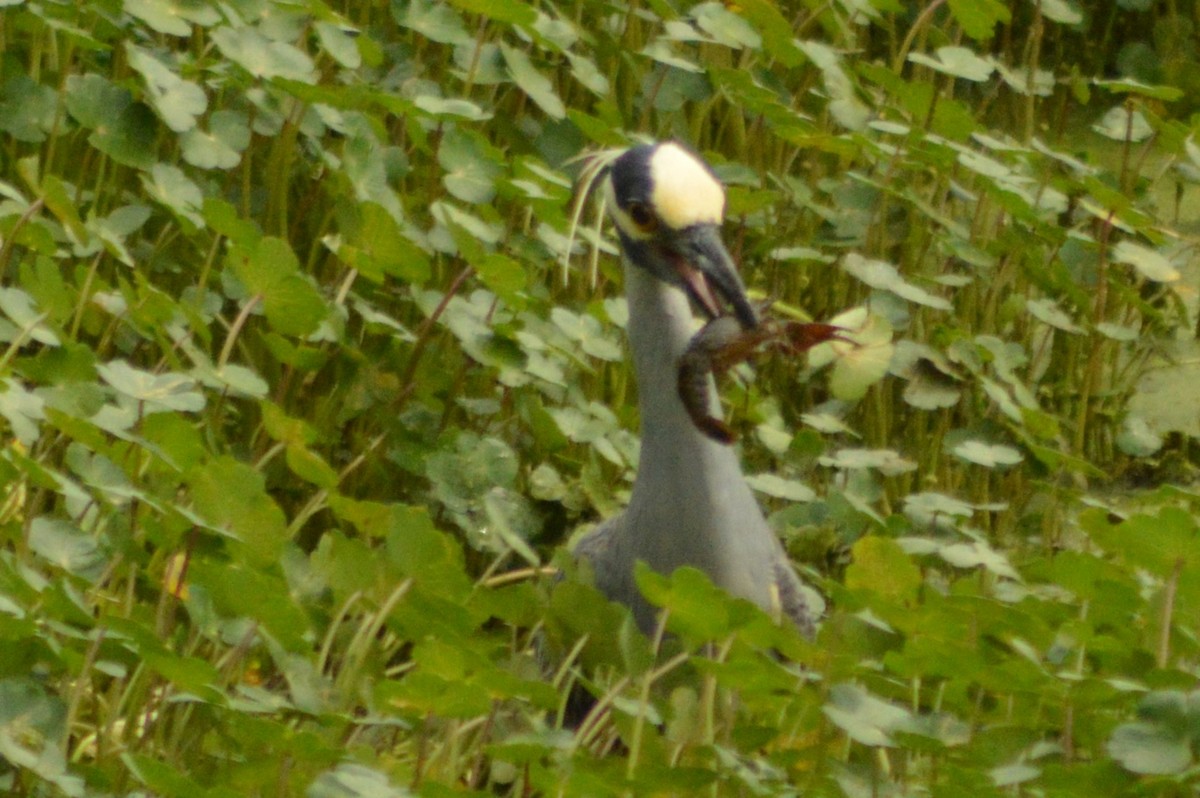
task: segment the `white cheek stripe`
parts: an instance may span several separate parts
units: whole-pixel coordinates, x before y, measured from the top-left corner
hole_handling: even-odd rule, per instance
[[[653,190],[651,203],[661,222],[670,228],[679,229],[702,223],[720,224],[723,220],[725,199],[723,187],[696,158],[678,145],[668,142],[657,148],[649,160]]]

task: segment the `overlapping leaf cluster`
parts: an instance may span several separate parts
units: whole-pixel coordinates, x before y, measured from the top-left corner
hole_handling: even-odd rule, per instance
[[[1186,120],[1198,70],[1186,11],[1140,3],[1029,2],[640,4],[404,0],[356,4],[111,0],[0,4],[0,732],[0,790],[24,795],[509,794],[1101,794],[1195,790],[1199,739],[1195,675],[1200,594],[1189,437],[1198,433],[1188,360],[1193,355],[1197,150]],[[727,236],[751,287],[790,316],[843,320],[871,345],[801,364],[778,356],[743,369],[724,392],[755,490],[831,609],[819,639],[810,644],[689,572],[638,575],[671,635],[651,643],[583,583],[545,579],[543,569],[574,528],[620,508],[636,462],[634,387],[624,358],[620,266],[597,226],[572,217],[573,156],[642,137],[681,137],[706,154],[729,187]],[[585,682],[600,701],[576,730],[560,727],[573,683]],[[1145,481],[1179,484],[1139,496]]]

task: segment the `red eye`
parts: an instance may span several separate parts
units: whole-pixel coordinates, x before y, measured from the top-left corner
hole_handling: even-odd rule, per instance
[[[646,231],[653,230],[657,223],[657,220],[653,213],[644,203],[638,202],[633,202],[627,207],[627,212],[632,221],[640,228]]]

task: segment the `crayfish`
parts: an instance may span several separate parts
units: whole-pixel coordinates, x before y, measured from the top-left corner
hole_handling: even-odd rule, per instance
[[[765,320],[755,328],[746,330],[734,316],[720,316],[711,320],[694,335],[679,362],[677,386],[678,394],[688,414],[698,429],[713,440],[729,446],[736,438],[734,431],[721,419],[710,415],[709,374],[720,377],[729,369],[767,350],[781,351],[790,355],[798,355],[821,343],[836,340],[855,343],[842,335],[843,329],[831,324]]]

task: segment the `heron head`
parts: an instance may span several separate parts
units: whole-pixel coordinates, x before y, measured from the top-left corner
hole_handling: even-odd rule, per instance
[[[745,329],[757,327],[757,314],[748,299],[735,266],[721,238],[720,227],[724,217],[725,191],[708,165],[700,157],[678,143],[669,141],[632,147],[613,161],[606,184],[607,199],[625,252],[631,262],[664,282],[682,287],[709,319],[723,314],[721,299],[727,304]]]

